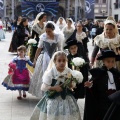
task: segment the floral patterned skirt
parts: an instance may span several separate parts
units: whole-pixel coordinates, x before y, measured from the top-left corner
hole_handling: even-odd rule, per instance
[[[71,96],[67,95],[65,100],[62,99],[61,96],[56,97],[58,98],[52,99],[46,98],[46,96],[44,96],[36,106],[34,110],[30,119],[31,120],[81,120],[80,112],[76,101],[73,96]]]
[[[30,83],[29,91],[28,92],[33,95],[39,98],[42,98],[43,94],[43,92],[41,90],[42,81],[43,71],[42,67],[43,63],[43,54],[40,54],[40,55],[37,60],[33,75],[31,80]]]

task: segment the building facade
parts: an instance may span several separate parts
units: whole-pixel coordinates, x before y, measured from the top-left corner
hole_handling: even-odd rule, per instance
[[[13,19],[17,17],[15,16],[20,16],[21,14],[21,0],[4,0],[4,18],[6,18]]]
[[[85,5],[86,3],[84,2],[88,0],[57,0],[59,1],[59,5],[57,17],[56,18],[58,18],[60,16],[62,16],[66,18],[68,17],[72,17],[75,21],[82,19],[86,17],[85,14]],[[110,15],[114,16],[116,20],[119,20],[120,18],[120,12],[119,14],[120,8],[120,0],[95,0],[94,13],[94,18],[97,19],[105,19]],[[22,15],[21,8],[21,1],[23,0],[4,0],[4,17],[5,17],[13,19],[20,15]]]
[[[85,17],[85,0],[55,0],[53,1],[57,1],[59,2],[58,13],[56,17],[57,18],[61,16],[66,17],[64,18],[71,17],[76,21],[79,19],[81,19]],[[18,16],[22,15],[22,14],[21,10],[22,12],[21,6],[22,2],[21,1],[23,0],[4,0],[4,17],[13,19],[17,17]],[[36,12],[35,14],[33,13],[35,15],[34,17],[36,16]],[[40,1],[42,0],[37,0]]]
[[[94,9],[95,19],[106,19],[107,17],[108,15],[109,17],[110,12],[109,14],[110,8],[110,0],[95,0],[95,8]]]
[[[112,4],[111,2],[112,8],[112,15],[118,23],[119,19],[120,21],[120,0],[112,0]]]

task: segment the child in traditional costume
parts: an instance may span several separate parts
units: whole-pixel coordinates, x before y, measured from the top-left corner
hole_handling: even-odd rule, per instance
[[[21,91],[23,91],[23,97],[26,98],[26,92],[24,91],[28,91],[29,88],[30,78],[28,69],[26,67],[27,62],[30,66],[33,66],[33,63],[29,60],[28,56],[25,56],[26,52],[26,47],[22,45],[23,46],[18,47],[17,50],[18,56],[14,57],[14,58],[10,64],[9,65],[10,68],[8,73],[10,74],[8,75],[7,76],[4,80],[2,84],[4,86],[8,89],[6,90],[18,90],[19,92],[19,96],[16,98],[20,100],[22,99],[22,95]]]
[[[102,67],[98,68],[94,68],[90,70],[90,72],[92,76],[91,80],[85,83],[85,87],[89,87],[85,89],[88,90],[86,91],[85,108],[84,116],[84,120],[103,120],[104,117],[112,102],[109,100],[108,96],[117,91],[120,90],[120,73],[115,67],[114,69],[115,62],[119,60],[119,55],[116,55],[114,51],[110,50],[105,50],[107,51],[103,51],[101,56],[98,57],[97,60],[102,60],[104,65]]]
[[[50,63],[55,63],[53,64],[49,64],[48,69],[45,73],[43,77],[43,83],[41,87],[41,91],[42,90],[46,92],[45,95],[36,106],[30,119],[31,120],[81,120],[80,113],[78,106],[76,101],[71,93],[71,91],[68,87],[62,88],[63,83],[65,86],[66,79],[66,75],[71,74],[72,72],[72,70],[66,67],[67,57],[65,53],[60,51],[57,51],[53,56]],[[55,94],[51,96],[50,95],[51,91],[52,92],[55,91]]]
[[[71,69],[77,69],[71,64],[73,59],[76,58],[81,58],[85,61],[88,61],[84,58],[86,58],[85,55],[84,49],[82,43],[78,43],[78,41],[76,40],[71,39],[71,41],[67,42],[67,44],[64,48],[64,49],[68,49],[69,53],[67,57],[68,59],[68,67]],[[77,99],[86,97],[85,96],[85,93],[84,82],[88,81],[88,69],[87,65],[88,64],[84,65],[78,68],[79,70],[82,74],[84,78],[82,83],[78,84],[74,90],[73,93],[74,93],[74,97]],[[78,45],[80,49],[79,50],[81,52],[78,52],[78,47]]]

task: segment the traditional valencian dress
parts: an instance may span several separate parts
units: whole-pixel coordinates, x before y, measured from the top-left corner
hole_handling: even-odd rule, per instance
[[[36,96],[37,97],[41,98],[43,95],[42,96],[42,91],[40,89],[42,82],[42,77],[45,71],[46,70],[48,65],[51,58],[55,51],[56,52],[57,50],[61,50],[62,49],[61,44],[61,40],[62,42],[61,36],[59,34],[55,34],[54,32],[54,40],[51,40],[47,38],[47,34],[45,33],[41,35],[40,40],[38,46],[38,48],[42,48],[43,50],[39,56],[37,60],[35,68],[31,82],[29,90],[29,94],[30,92],[31,94]]]
[[[27,62],[30,66],[33,66],[33,64],[26,55],[24,58],[21,58],[18,56],[14,58],[12,62],[15,63],[16,63],[16,68],[13,73],[14,74],[7,75],[7,76],[4,80],[2,84],[4,86],[8,89],[6,90],[21,90],[28,91],[29,88],[30,78],[28,69],[26,67]]]
[[[63,29],[64,39],[65,37],[65,43],[66,41],[73,33],[75,29],[72,25],[70,29],[69,30],[67,26],[66,25]]]
[[[35,24],[32,28],[32,37],[34,40],[34,37],[37,42],[35,45],[31,46],[30,53],[30,60],[33,61],[34,59],[37,48],[39,40],[40,35],[44,33],[45,32],[45,24],[44,22],[44,26],[42,29],[39,24],[38,22],[37,24]]]
[[[43,84],[41,84],[45,87],[43,88],[46,92],[42,99],[40,101],[36,106],[30,119],[31,120],[81,120],[80,113],[78,106],[76,101],[72,95],[70,90],[66,89],[61,92],[56,92],[56,94],[52,97],[50,98],[46,95],[48,95],[48,89],[50,86],[59,85],[60,83],[64,83],[65,79],[65,76],[69,73],[71,73],[71,70],[69,68],[65,68],[65,69],[62,73],[58,72],[55,66],[54,67],[46,72],[43,77]]]
[[[64,18],[63,17],[59,17],[57,22],[56,23],[56,24],[59,28],[61,30],[66,26],[66,22]],[[60,19],[62,19],[62,24],[60,23]]]
[[[111,39],[105,38],[104,33],[103,33],[100,35],[96,36],[94,40],[95,42],[95,46],[92,53],[91,62],[93,63],[95,61],[97,54],[99,51],[100,49],[100,54],[102,50],[108,50],[108,49],[112,50],[117,54],[116,48],[119,48],[120,46],[120,35],[117,34],[116,37]],[[102,66],[102,61],[97,61],[96,59],[96,65],[94,66],[98,67]],[[120,66],[118,61],[117,63],[117,67],[119,70],[120,67],[118,66]]]
[[[112,102],[109,100],[108,96],[117,91],[120,90],[120,72],[115,68],[107,69],[107,67],[105,66],[100,67],[102,68],[94,68],[90,70],[90,72],[92,76],[91,80],[93,81],[93,86],[90,87],[92,88],[86,88],[86,92],[85,107],[84,116],[84,120],[103,120],[104,117]],[[118,120],[116,119],[109,119],[112,120]]]

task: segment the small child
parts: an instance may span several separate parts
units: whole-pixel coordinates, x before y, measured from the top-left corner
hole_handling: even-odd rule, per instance
[[[54,63],[53,65],[51,64],[51,65],[49,64],[50,67],[52,65],[52,68],[47,70],[43,76],[43,83],[41,87],[41,90],[46,92],[45,95],[40,101],[35,108],[35,110],[34,110],[30,120],[66,120],[81,120],[80,113],[78,106],[76,101],[72,95],[69,89],[62,89],[60,84],[64,83],[65,81],[66,75],[69,73],[71,73],[71,71],[70,69],[66,67],[67,59],[67,57],[65,53],[61,51],[57,51],[53,56],[51,61],[54,61],[49,63]],[[54,91],[52,90],[57,91],[54,97],[50,98],[47,96],[47,92],[50,91]],[[62,94],[62,93],[66,93],[67,94]],[[64,95],[64,100],[63,98]]]
[[[84,55],[84,51],[83,46],[82,44],[77,42],[77,40],[72,40],[74,39],[70,40],[71,41],[67,42],[67,44],[64,48],[64,49],[68,49],[69,53],[67,57],[68,59],[68,66],[71,70],[72,68],[72,67],[71,63],[73,58],[80,57],[84,59],[85,59]],[[87,65],[84,65],[84,66],[80,68],[80,72],[81,72],[84,78],[82,83],[78,84],[74,90],[74,94],[73,94],[75,98],[75,99],[84,98],[85,97],[85,93],[84,82],[88,81],[88,69]],[[80,51],[78,54],[78,45],[80,47]]]
[[[18,90],[19,92],[19,97],[18,95],[17,99],[20,100],[22,99],[22,95],[21,91],[23,90],[23,97],[26,98],[26,92],[24,91],[28,91],[30,80],[29,72],[27,68],[26,67],[27,62],[30,66],[33,66],[33,63],[29,60],[28,56],[25,56],[26,52],[26,47],[22,45],[21,46],[17,48],[17,50],[18,56],[14,57],[14,58],[10,64],[9,65],[10,68],[8,73],[10,74],[8,75],[7,76],[4,80],[2,84],[4,86],[8,89],[6,90]],[[16,63],[16,67],[15,69],[15,65]]]
[[[91,80],[85,83],[85,87],[89,87],[85,89],[87,90],[86,92],[85,109],[84,120],[103,120],[104,117],[107,111],[111,104],[111,102],[108,97],[108,96],[117,91],[120,90],[120,72],[115,68],[114,68],[116,61],[118,61],[120,56],[115,54],[114,51],[110,50],[107,50],[102,52],[102,55],[97,58],[98,60],[102,60],[104,65],[100,68],[94,68],[90,70],[90,72],[92,76]]]

